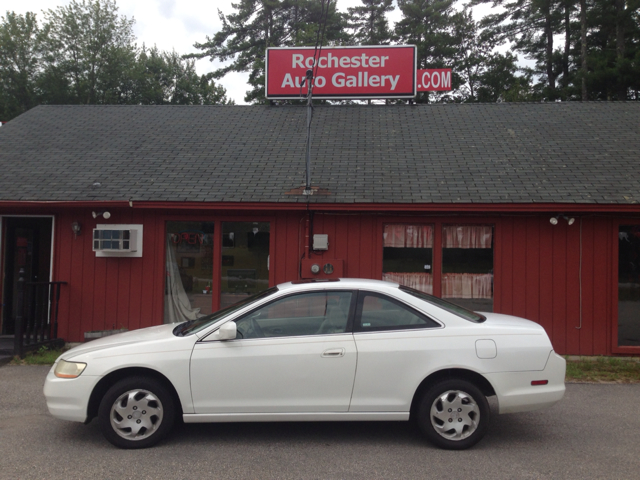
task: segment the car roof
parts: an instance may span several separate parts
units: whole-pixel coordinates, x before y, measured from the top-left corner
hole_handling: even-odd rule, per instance
[[[396,288],[400,285],[397,283],[379,280],[358,278],[340,278],[338,279],[316,279],[302,280],[284,283],[277,286],[279,290],[285,291],[290,289],[297,290],[326,289],[349,289],[370,288],[378,290],[392,288]]]

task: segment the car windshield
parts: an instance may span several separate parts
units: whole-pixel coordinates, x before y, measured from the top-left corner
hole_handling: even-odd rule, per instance
[[[442,299],[408,287],[400,286],[399,289],[411,295],[437,306],[466,320],[476,323],[483,323],[487,318],[480,314],[467,309]]]
[[[201,317],[197,319],[184,322],[180,324],[173,330],[173,334],[177,336],[184,336],[193,334],[208,327],[222,318],[234,312],[239,310],[252,303],[267,297],[278,291],[278,287],[273,287],[264,291],[244,299],[230,306],[206,316]]]

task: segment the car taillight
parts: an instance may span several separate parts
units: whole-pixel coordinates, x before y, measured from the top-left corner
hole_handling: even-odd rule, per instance
[[[533,386],[542,385],[546,385],[548,384],[548,380],[534,380],[536,381],[532,381],[531,384]]]

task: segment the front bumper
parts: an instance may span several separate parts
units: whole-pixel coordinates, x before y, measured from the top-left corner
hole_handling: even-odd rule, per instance
[[[497,395],[500,414],[520,412],[536,410],[552,406],[563,398],[565,391],[565,384],[566,360],[552,351],[549,356],[543,371],[504,372],[484,375],[493,385]],[[548,380],[548,385],[531,385],[531,381]]]
[[[65,420],[83,422],[87,421],[88,403],[93,389],[101,377],[84,375],[71,379],[55,377],[54,372],[55,364],[49,372],[45,380],[43,391],[49,411],[54,417]]]

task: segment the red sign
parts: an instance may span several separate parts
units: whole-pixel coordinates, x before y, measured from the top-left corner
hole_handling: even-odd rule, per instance
[[[448,91],[452,89],[451,84],[451,69],[425,69],[423,70],[417,70],[416,79],[417,77],[417,92],[426,91]]]
[[[266,55],[266,95],[268,99],[299,99],[307,95],[307,85],[301,86],[308,69],[314,69],[314,82],[313,95],[315,99],[402,98],[413,98],[416,94],[415,70],[416,66],[416,46],[361,46],[359,47],[323,47],[319,54],[317,70],[314,66],[314,47],[288,48],[268,48]]]

